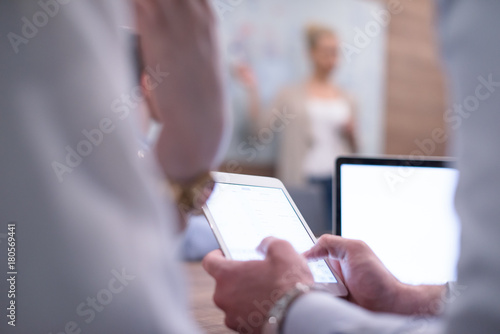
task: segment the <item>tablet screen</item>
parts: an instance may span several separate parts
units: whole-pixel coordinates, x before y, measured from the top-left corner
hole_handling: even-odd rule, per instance
[[[207,206],[227,247],[233,260],[260,260],[264,258],[256,249],[264,238],[271,236],[289,241],[297,252],[301,253],[311,248],[314,243],[282,189],[278,188],[221,183],[216,183],[213,193],[207,202]],[[321,283],[336,283],[337,281],[325,261],[309,262],[310,268],[316,282]]]

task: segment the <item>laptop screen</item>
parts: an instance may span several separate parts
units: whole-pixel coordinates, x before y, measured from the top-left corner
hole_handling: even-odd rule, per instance
[[[367,243],[384,264],[400,281],[410,284],[440,284],[456,280],[456,268],[459,252],[459,242],[460,226],[454,207],[454,195],[458,179],[458,171],[450,167],[444,162],[432,161],[424,162],[420,161],[342,158],[337,163],[337,233],[347,238],[362,240]]]

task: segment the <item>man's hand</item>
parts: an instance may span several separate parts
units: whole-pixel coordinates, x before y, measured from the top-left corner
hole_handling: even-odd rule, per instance
[[[227,260],[219,249],[207,255],[203,261],[204,268],[216,281],[216,288],[214,296],[214,303],[226,313],[225,323],[228,327],[240,332],[244,331],[248,332],[259,333],[269,311],[278,299],[282,296],[298,282],[310,285],[314,282],[305,258],[298,254],[288,242],[272,238],[266,238],[259,247],[260,251],[267,255],[264,261],[239,261]]]
[[[445,286],[412,286],[401,283],[391,274],[368,246],[362,241],[347,239],[332,235],[324,235],[318,240],[317,244],[303,255],[310,259],[316,259],[329,258],[333,260],[333,264],[337,272],[341,277],[349,291],[349,300],[367,309],[374,311],[404,314],[431,313],[429,306],[433,301],[440,298],[445,289]]]

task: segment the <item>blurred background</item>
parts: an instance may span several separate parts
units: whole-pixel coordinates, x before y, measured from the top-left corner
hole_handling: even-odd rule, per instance
[[[335,233],[335,200],[333,164],[336,155],[354,153],[365,155],[387,154],[405,157],[416,156],[443,156],[449,154],[446,140],[436,140],[435,133],[447,133],[447,127],[443,118],[446,109],[444,84],[438,53],[433,0],[318,0],[298,1],[274,0],[213,0],[213,6],[220,22],[219,26],[232,120],[231,136],[220,171],[278,177],[283,181],[297,206],[315,234]],[[298,100],[310,100],[311,95],[322,95],[321,89],[303,89],[314,77],[316,67],[313,54],[322,52],[330,66],[327,81],[337,90],[346,95],[333,96],[337,101],[348,95],[351,102],[349,110],[352,120],[352,132],[356,147],[347,144],[348,139],[342,129],[325,141],[323,152],[320,148],[311,163],[326,164],[327,171],[302,170],[302,179],[283,169],[281,165],[296,167],[307,162],[291,157],[301,150],[300,140],[307,138],[300,128],[309,127],[311,132],[322,132],[321,123],[343,123],[333,119],[320,119],[315,126],[303,126],[304,120],[292,121],[283,128],[270,126],[269,120],[275,110],[297,105],[295,95],[304,95]],[[184,246],[186,258],[196,259],[217,245],[207,224],[205,217],[194,217],[187,231]],[[295,90],[285,99],[277,98],[286,87],[303,87]],[[311,28],[319,32],[319,41],[311,48]],[[326,159],[321,157],[321,152],[331,153]],[[333,113],[342,113],[337,105]],[[307,142],[306,150],[311,150],[311,144]],[[319,177],[306,173],[320,173]],[[326,101],[333,97],[326,94]]]
[[[297,206],[315,234],[335,233],[335,177],[333,169],[336,156],[346,154],[376,155],[387,154],[404,157],[443,156],[449,154],[446,137],[447,127],[443,117],[446,109],[446,95],[438,54],[433,1],[429,0],[412,1],[408,0],[319,0],[297,1],[273,0],[213,0],[213,6],[220,22],[219,29],[227,80],[227,88],[232,119],[231,136],[220,171],[278,177],[283,181]],[[186,234],[184,252],[187,259],[197,259],[217,246],[204,217],[194,217]],[[272,127],[272,116],[284,108],[310,116],[292,120],[283,127]],[[328,74],[327,85],[318,84],[321,71]],[[314,166],[327,164],[322,169],[308,168],[308,164]],[[324,114],[351,115],[328,118]],[[282,97],[286,87],[295,87]],[[352,103],[337,104],[348,99]],[[435,133],[442,134],[436,141]]]
[[[447,129],[442,117],[446,108],[444,86],[438,55],[433,4],[431,0],[412,1],[406,0],[320,0],[298,1],[274,0],[212,0],[218,19],[232,120],[231,137],[220,171],[278,177],[284,182],[292,197],[315,233],[332,232],[335,207],[334,161],[337,156],[346,154],[416,156],[443,156],[448,153],[446,140],[435,140],[434,133],[446,133]],[[277,112],[304,114],[308,117],[294,119],[282,127],[272,125],[281,123]],[[327,75],[326,84],[322,83],[321,75]]]
[[[280,132],[260,137],[252,130],[251,105],[247,87],[236,72],[242,67],[253,74],[258,91],[261,113],[270,113],[273,101],[283,88],[306,81],[311,72],[311,62],[309,58],[305,31],[307,26],[313,24],[330,27],[339,37],[339,56],[337,68],[332,72],[331,79],[354,99],[356,106],[357,153],[408,155],[420,149],[418,143],[432,137],[432,131],[437,128],[443,129],[444,93],[435,40],[432,2],[427,0],[420,1],[330,0],[289,1],[283,0],[215,0],[214,5],[220,21],[220,32],[227,72],[233,121],[232,138],[222,170],[273,176],[280,139]],[[443,156],[446,152],[446,143],[441,143],[431,150],[424,150],[423,155]],[[384,13],[390,13],[388,20]]]

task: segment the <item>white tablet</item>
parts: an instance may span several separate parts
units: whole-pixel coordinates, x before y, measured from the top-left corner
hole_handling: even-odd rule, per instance
[[[273,178],[214,172],[215,187],[209,199],[203,209],[221,249],[227,258],[241,261],[254,260],[262,260],[263,256],[256,249],[264,238],[271,236],[289,241],[297,252],[301,253],[311,248],[317,241],[281,181]],[[347,295],[347,290],[328,261],[321,260],[309,263],[315,282],[336,295],[341,296]]]

